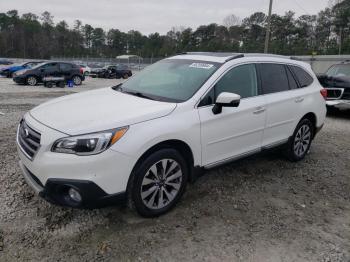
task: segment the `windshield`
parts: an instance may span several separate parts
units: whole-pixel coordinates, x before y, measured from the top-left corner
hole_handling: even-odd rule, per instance
[[[141,94],[145,96],[151,97],[156,100],[160,100],[172,102],[182,102],[187,100],[192,97],[211,75],[217,70],[220,65],[219,63],[208,62],[189,60],[167,59],[154,64],[146,68],[134,76],[122,85],[123,92],[127,92]]]
[[[345,76],[350,77],[350,65],[334,65],[336,66],[332,66],[327,72],[327,76]]]

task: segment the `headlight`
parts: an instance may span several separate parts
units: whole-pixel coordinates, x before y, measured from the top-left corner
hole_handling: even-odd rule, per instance
[[[51,150],[52,152],[72,154],[81,155],[88,155],[99,154],[107,149],[115,143],[125,134],[129,127],[123,127],[117,129],[95,133],[77,136],[73,136],[59,139],[53,145]]]

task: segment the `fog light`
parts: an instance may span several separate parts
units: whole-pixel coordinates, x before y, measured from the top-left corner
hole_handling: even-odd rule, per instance
[[[69,196],[71,199],[72,200],[75,202],[80,203],[82,200],[82,198],[80,194],[77,190],[73,188],[69,188],[68,192]]]

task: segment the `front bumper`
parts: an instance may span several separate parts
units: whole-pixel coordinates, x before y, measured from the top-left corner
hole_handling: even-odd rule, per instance
[[[35,192],[50,202],[61,205],[73,206],[63,198],[69,186],[75,188],[82,194],[83,202],[78,207],[90,208],[103,206],[120,202],[123,200],[127,187],[128,180],[136,161],[131,157],[121,153],[109,149],[97,155],[85,156],[81,156],[51,152],[52,143],[58,139],[67,136],[40,123],[27,114],[25,120],[28,126],[41,133],[41,138],[40,147],[33,158],[31,159],[26,155],[17,143],[20,165],[25,179]]]
[[[36,193],[50,203],[62,206],[67,206],[77,208],[85,208],[90,209],[103,207],[111,205],[124,205],[126,202],[126,193],[122,192],[115,194],[108,194],[92,181],[67,179],[48,179],[45,186],[41,183],[39,179],[26,168],[20,160],[19,165],[22,170],[26,182],[33,188]],[[69,188],[73,188],[79,192],[82,198],[82,201],[78,203],[69,198],[68,190]]]
[[[26,82],[26,78],[22,76],[15,76],[13,79],[13,81],[17,83],[18,84],[25,84]]]

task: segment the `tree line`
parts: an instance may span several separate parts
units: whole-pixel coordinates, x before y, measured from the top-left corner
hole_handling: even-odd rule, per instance
[[[222,25],[217,24],[201,25],[196,29],[180,27],[172,29],[166,34],[153,33],[147,36],[138,31],[132,30],[128,32],[123,32],[117,29],[105,30],[99,27],[94,27],[79,20],[75,21],[73,26],[69,27],[65,20],[55,23],[52,15],[46,11],[39,16],[32,13],[19,14],[17,10],[11,10],[5,13],[0,13],[0,57],[37,58],[46,59],[52,56],[60,57],[113,57],[124,54],[133,54],[145,57],[164,57],[183,52],[190,51],[257,52],[263,52],[267,21],[267,15],[261,12],[257,12],[243,19],[231,15],[225,18]],[[301,55],[350,53],[350,0],[337,1],[337,2],[321,11],[316,15],[304,15],[297,17],[294,12],[289,11],[282,15],[273,14],[271,18],[271,38],[269,52],[277,54],[290,55]]]

